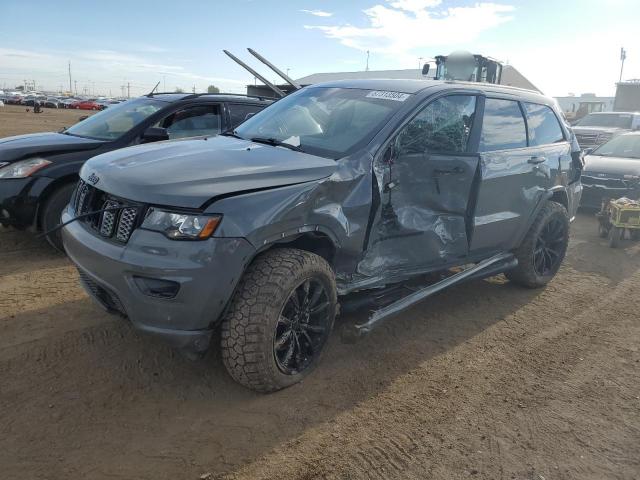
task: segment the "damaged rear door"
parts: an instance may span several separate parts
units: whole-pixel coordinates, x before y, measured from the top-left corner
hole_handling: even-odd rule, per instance
[[[480,97],[470,93],[456,92],[430,101],[419,108],[417,114],[395,135],[385,153],[373,163],[377,181],[378,199],[365,253],[358,270],[360,274],[372,277],[409,274],[456,262],[468,256],[473,224],[472,206],[480,157],[475,153],[479,134],[475,119],[481,103]]]

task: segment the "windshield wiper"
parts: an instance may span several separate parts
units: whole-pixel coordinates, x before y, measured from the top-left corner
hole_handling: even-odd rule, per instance
[[[229,130],[224,132],[223,132],[219,135],[224,136],[228,136],[244,140],[244,138],[237,134],[235,130]]]
[[[273,146],[280,146],[296,151],[305,153],[303,152],[305,151],[298,146],[294,145],[278,140],[274,138],[269,138],[255,137],[250,139],[252,142],[261,143]]]

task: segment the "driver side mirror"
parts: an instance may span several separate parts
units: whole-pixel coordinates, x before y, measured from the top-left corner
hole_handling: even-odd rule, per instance
[[[141,139],[145,142],[152,142],[169,140],[169,136],[167,130],[167,129],[159,127],[148,127],[144,132]]]
[[[583,155],[589,155],[592,151],[593,153],[594,148],[595,147],[591,147],[583,149]]]
[[[79,117],[78,122],[78,123],[87,119],[88,117],[88,115],[86,115]]]
[[[424,76],[428,75],[430,69],[430,65],[429,63],[425,63],[423,66],[422,71],[422,75]]]

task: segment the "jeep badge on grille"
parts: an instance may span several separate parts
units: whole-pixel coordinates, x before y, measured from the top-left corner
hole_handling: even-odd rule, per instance
[[[96,185],[99,181],[99,177],[94,173],[92,173],[87,179],[92,185]]]

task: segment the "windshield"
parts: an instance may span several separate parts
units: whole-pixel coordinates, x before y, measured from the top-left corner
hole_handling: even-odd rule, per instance
[[[633,159],[640,159],[640,135],[623,135],[614,138],[599,147],[592,152],[591,155],[610,156]]]
[[[576,125],[579,126],[602,127],[607,127],[629,129],[631,128],[632,114],[602,114],[592,115],[590,114],[579,121]]]
[[[270,140],[272,144],[283,143],[314,155],[335,159],[343,157],[366,145],[409,95],[401,93],[339,88],[325,88],[320,87],[303,89],[288,96],[245,121],[234,133],[246,139]]]
[[[115,140],[127,132],[153,114],[167,105],[166,103],[158,100],[144,97],[127,101],[104,110],[86,119],[67,129],[64,133],[74,135],[102,140]]]

